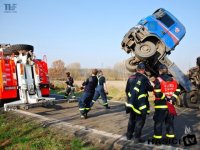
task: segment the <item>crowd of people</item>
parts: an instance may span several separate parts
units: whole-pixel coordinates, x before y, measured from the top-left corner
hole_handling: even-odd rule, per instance
[[[153,118],[154,122],[154,133],[153,138],[155,141],[159,141],[163,139],[162,134],[162,126],[165,122],[166,129],[166,133],[165,138],[170,139],[175,139],[174,128],[174,118],[176,115],[176,111],[174,105],[179,95],[180,91],[177,81],[170,75],[168,74],[168,70],[166,66],[162,64],[159,67],[159,75],[152,83],[145,75],[145,65],[142,63],[140,63],[137,68],[137,72],[129,77],[126,88],[127,101],[126,104],[126,112],[130,114],[126,136],[129,141],[133,138],[135,143],[141,143],[145,141],[141,138],[142,130],[144,126],[146,118],[150,111],[148,96],[148,92],[154,92],[155,97],[154,104],[154,108],[155,110]],[[134,132],[134,137],[132,136]]]
[[[84,91],[80,99],[79,100],[79,106],[80,114],[81,118],[85,118],[86,120],[88,112],[92,109],[91,108],[97,100],[101,97],[103,104],[102,104],[106,109],[110,109],[109,104],[108,106],[107,96],[108,92],[106,83],[106,79],[103,74],[103,71],[101,70],[93,69],[91,75],[83,82],[82,86],[84,90]],[[66,98],[69,96],[70,92],[74,92],[73,84],[74,82],[73,78],[70,74],[70,72],[68,72],[66,73],[67,77],[66,82],[67,86],[64,98]]]
[[[175,138],[174,127],[174,118],[176,115],[176,111],[174,105],[179,95],[180,91],[179,86],[176,80],[172,76],[168,74],[168,70],[166,66],[161,64],[158,68],[159,70],[159,76],[151,81],[148,78],[145,74],[145,64],[143,63],[138,64],[136,73],[135,73],[128,78],[125,91],[127,98],[127,102],[125,103],[126,113],[130,114],[128,124],[126,136],[128,140],[133,139],[135,143],[141,143],[145,141],[141,137],[146,118],[150,111],[150,105],[148,97],[148,92],[153,92],[155,96],[154,103],[154,109],[155,109],[153,118],[154,120],[154,134],[153,139],[158,140],[162,140],[162,126],[165,122],[166,129],[166,133],[165,137],[169,139]],[[103,102],[104,109],[110,109],[107,99],[108,90],[106,84],[106,79],[104,75],[102,70],[93,69],[90,76],[84,81],[82,85],[85,88],[78,102],[79,109],[80,113],[80,118],[87,119],[88,113],[92,107],[99,97],[101,97]],[[74,81],[69,72],[67,72],[67,78],[66,82],[67,86],[65,95],[65,99],[69,95],[72,89]]]

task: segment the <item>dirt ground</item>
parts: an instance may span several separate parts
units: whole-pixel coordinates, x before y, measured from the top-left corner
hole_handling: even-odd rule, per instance
[[[177,108],[178,115],[175,119],[175,131],[178,139],[182,139],[185,134],[185,126],[192,128],[192,132],[197,138],[198,144],[190,147],[184,147],[183,142],[179,145],[173,145],[173,147],[169,146],[159,147],[152,146],[147,144],[147,142],[144,144],[135,144],[131,141],[127,141],[124,136],[126,132],[128,119],[128,115],[125,114],[124,108],[124,104],[119,102],[110,102],[111,110],[105,110],[97,101],[93,109],[89,112],[88,119],[80,119],[78,108],[78,103],[69,103],[65,102],[65,103],[58,104],[54,107],[49,108],[45,108],[41,107],[30,109],[26,112],[47,118],[46,125],[57,125],[60,123],[67,124],[68,127],[61,127],[66,128],[68,133],[71,128],[78,126],[80,132],[75,132],[73,128],[73,135],[86,139],[94,144],[96,144],[100,147],[104,149],[128,149],[133,148],[137,148],[141,147],[151,149],[175,149],[175,147],[190,149],[197,149],[200,145],[200,117],[199,110],[192,109],[186,108]],[[147,117],[146,121],[145,126],[143,130],[143,138],[147,140],[153,136],[153,112]],[[89,133],[88,131],[93,131]]]

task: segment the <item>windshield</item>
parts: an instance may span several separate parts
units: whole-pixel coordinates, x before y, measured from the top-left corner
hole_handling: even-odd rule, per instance
[[[163,24],[167,26],[168,28],[174,24],[174,20],[165,12],[161,9],[157,11],[153,14],[155,16],[157,20],[160,20]]]

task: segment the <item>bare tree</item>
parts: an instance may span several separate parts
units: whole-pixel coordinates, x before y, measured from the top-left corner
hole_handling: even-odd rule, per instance
[[[66,76],[65,72],[69,71],[75,80],[83,80],[88,76],[90,75],[91,71],[91,69],[82,69],[80,63],[78,62],[76,62],[65,65],[64,61],[60,60],[55,60],[55,62],[54,60],[50,69],[49,67],[49,75],[50,79],[57,80],[65,80]],[[119,62],[115,64],[114,64],[113,68],[104,68],[102,69],[104,73],[104,74],[108,80],[126,80],[127,78],[130,74],[126,69],[125,67],[125,63],[123,62]]]
[[[76,79],[80,79],[81,71],[81,66],[79,62],[73,62],[75,63],[68,64],[66,67],[67,71],[69,71],[72,75],[74,78],[74,79],[78,80]]]
[[[64,80],[65,78],[65,70],[66,72],[65,63],[61,60],[57,60],[53,62],[51,68],[49,68],[49,74],[50,78],[60,80]]]

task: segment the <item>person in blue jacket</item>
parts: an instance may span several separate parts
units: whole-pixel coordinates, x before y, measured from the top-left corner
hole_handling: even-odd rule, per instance
[[[84,91],[79,101],[79,108],[81,116],[81,118],[83,118],[87,119],[87,115],[90,110],[91,106],[90,105],[94,95],[96,86],[97,86],[98,82],[97,76],[96,76],[98,72],[98,70],[97,69],[93,69],[92,72],[91,76],[88,77],[90,78],[87,78],[85,82],[83,82],[82,86],[84,87]]]
[[[95,90],[95,93],[93,99],[91,103],[91,108],[93,105],[97,100],[101,95],[101,97],[103,102],[103,106],[107,109],[111,109],[110,108],[108,105],[107,98],[108,90],[107,92],[106,80],[104,76],[103,77],[103,72],[104,71],[100,70],[98,72],[98,78],[97,76],[98,80],[98,84]]]
[[[130,113],[130,117],[129,118],[127,131],[126,136],[128,140],[132,140],[130,139],[134,138],[134,143],[141,143],[145,141],[141,138],[142,130],[144,126],[146,118],[146,116],[149,112],[150,111],[149,107],[148,94],[149,91],[153,91],[153,88],[149,80],[145,75],[145,65],[144,63],[140,63],[137,67],[137,72],[129,77],[129,79],[128,79],[125,91],[127,96],[127,102],[125,103],[126,107],[126,113]],[[134,136],[133,138],[133,134],[134,132]]]

